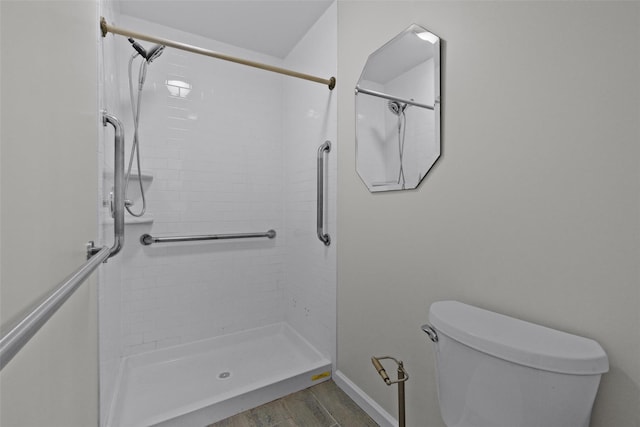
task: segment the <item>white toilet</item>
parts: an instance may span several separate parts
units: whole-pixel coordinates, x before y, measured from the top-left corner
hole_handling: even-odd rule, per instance
[[[431,305],[429,313],[430,324],[422,327],[435,344],[436,356],[437,385],[441,415],[447,427],[588,427],[592,408],[601,377],[609,368],[607,355],[599,344],[592,340],[541,326],[454,301],[441,301]]]

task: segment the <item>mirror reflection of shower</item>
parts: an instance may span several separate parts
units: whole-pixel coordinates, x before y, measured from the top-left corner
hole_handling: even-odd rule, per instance
[[[128,65],[128,75],[130,99],[134,128],[134,134],[130,157],[125,179],[125,198],[127,193],[134,157],[136,158],[137,174],[142,202],[142,207],[140,211],[136,213],[131,209],[132,201],[126,201],[125,206],[127,210],[132,216],[139,217],[143,216],[146,210],[146,200],[142,182],[142,175],[140,157],[140,148],[138,131],[142,91],[146,78],[147,66],[160,56],[163,53],[165,46],[161,45],[156,45],[147,50],[132,38],[127,38],[136,52],[131,55]],[[142,58],[138,72],[138,85],[137,96],[134,95],[132,72],[133,60],[139,56]]]
[[[408,104],[395,101],[388,101],[387,106],[392,113],[397,116],[397,134],[398,140],[399,162],[399,170],[397,184],[401,184],[401,189],[405,189],[404,162],[403,163],[404,151],[404,146],[406,130],[406,120],[405,109],[407,108]]]

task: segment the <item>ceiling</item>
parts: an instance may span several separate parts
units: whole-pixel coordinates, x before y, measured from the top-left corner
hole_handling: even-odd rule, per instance
[[[434,57],[436,50],[436,45],[431,42],[421,38],[418,34],[423,33],[429,33],[424,29],[414,24],[408,28],[371,54],[368,58],[360,80],[367,80],[378,83],[383,85],[396,78],[415,67]]]
[[[244,48],[281,58],[285,57],[331,4],[334,0],[120,0],[121,13]]]

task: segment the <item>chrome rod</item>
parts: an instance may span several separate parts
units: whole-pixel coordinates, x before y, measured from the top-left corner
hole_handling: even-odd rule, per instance
[[[323,242],[325,246],[329,246],[331,242],[330,236],[324,232],[324,168],[325,170],[324,161],[324,153],[329,153],[331,149],[331,145],[330,141],[326,141],[318,147],[317,158],[317,235],[319,240]]]
[[[331,77],[326,79],[315,76],[294,71],[283,68],[257,62],[235,57],[195,46],[167,39],[152,36],[113,26],[107,23],[105,17],[100,17],[100,25],[103,38],[108,33],[117,34],[158,44],[202,55],[224,60],[273,72],[311,81],[323,84],[328,86],[329,90],[333,90],[336,83],[335,77]]]
[[[356,85],[355,92],[356,94],[361,93],[377,97],[383,98],[389,100],[411,105],[431,110],[434,110],[434,106],[426,105],[428,104],[419,103],[413,100],[409,100],[402,98],[397,97],[381,92],[371,90],[362,88]]]
[[[4,368],[6,365],[64,303],[98,266],[110,256],[111,250],[106,246],[101,248],[87,261],[77,270],[66,278],[56,286],[55,290],[50,294],[34,309],[21,320],[7,333],[0,338],[0,370]]]
[[[176,236],[162,237],[156,237],[146,234],[141,235],[140,242],[143,245],[150,245],[156,243],[189,242],[192,241],[218,240],[229,239],[258,238],[266,237],[272,239],[276,237],[276,230],[271,229],[266,232],[248,233],[219,234],[211,235]]]

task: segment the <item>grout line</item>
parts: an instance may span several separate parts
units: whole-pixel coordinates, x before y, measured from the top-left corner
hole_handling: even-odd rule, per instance
[[[314,399],[318,404],[330,417],[335,423],[335,424],[331,426],[329,427],[333,427],[335,426],[340,427],[340,425],[333,415],[320,401],[317,396],[312,387],[309,390]]]
[[[318,397],[321,394],[313,389],[317,387],[312,385],[308,390],[320,409],[322,409],[329,417],[329,419],[334,422],[328,427],[351,427],[349,426],[343,426],[320,400]],[[242,417],[242,420],[251,421],[250,417],[247,415],[253,410],[285,398],[284,397],[258,407],[249,409],[239,414],[234,415],[234,417]],[[290,412],[290,410],[286,404],[281,408],[284,412],[283,415],[279,409],[278,413],[285,416],[286,420],[291,420],[296,421],[294,414]],[[210,425],[211,427],[220,426],[220,422],[225,421],[222,420]],[[282,425],[281,423],[277,424],[268,424],[271,426],[276,427]],[[325,390],[325,394],[333,395],[331,393],[327,393]],[[357,403],[355,407],[359,407]],[[297,394],[301,392],[294,393],[292,394]],[[362,412],[367,415],[365,411]]]

